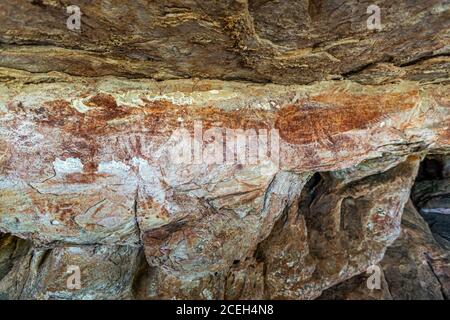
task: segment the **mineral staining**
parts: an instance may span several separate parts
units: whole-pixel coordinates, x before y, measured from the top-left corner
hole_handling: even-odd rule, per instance
[[[81,30],[67,30],[65,8],[59,1],[7,1],[0,4],[0,115],[0,297],[7,299],[214,299],[417,298],[448,299],[449,269],[446,215],[448,210],[448,156],[450,149],[450,116],[448,39],[448,5],[442,1],[380,1],[383,29],[367,30],[360,1],[250,1],[212,1],[180,7],[179,2],[101,1],[83,4]],[[382,291],[368,291],[366,269],[375,265],[380,267]],[[420,283],[427,283],[432,290],[427,291]]]

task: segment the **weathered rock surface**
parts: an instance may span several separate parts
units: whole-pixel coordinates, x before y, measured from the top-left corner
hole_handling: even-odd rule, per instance
[[[436,240],[444,247],[450,248],[450,173],[449,169],[450,157],[443,155],[435,155],[425,160],[417,181],[413,189],[412,197],[418,208],[421,214],[430,227]]]
[[[154,1],[143,0],[133,1],[111,0],[91,1],[19,0],[0,2],[0,20],[2,27],[0,31],[0,66],[36,72],[60,71],[78,76],[95,76],[112,75],[138,78],[149,77],[162,80],[177,78],[212,78],[229,80],[244,79],[249,81],[304,84],[320,80],[349,79],[368,84],[391,82],[400,79],[428,82],[447,82],[449,77],[450,2],[446,0],[413,1],[367,0],[285,0],[281,1],[239,0],[180,1],[176,0]],[[70,15],[65,9],[70,5],[78,5],[82,14],[80,30],[70,31],[65,24]],[[381,31],[367,29],[368,7],[376,3],[380,7]]]
[[[369,275],[360,275],[324,292],[321,299],[370,299],[435,300],[449,299],[450,279],[450,251],[446,248],[439,245],[434,238],[427,224],[414,207],[410,201],[403,214],[401,234],[392,246],[388,248],[384,257],[380,264],[383,272],[383,279],[380,289],[369,290],[366,283]]]
[[[139,248],[124,246],[93,246],[70,246],[50,248],[42,248],[32,247],[24,254],[11,260],[13,264],[8,273],[3,276],[0,281],[1,299],[133,299],[133,285],[135,277],[138,273],[140,260]],[[74,273],[73,267],[79,268],[81,273],[80,280],[80,287],[71,287],[70,275]]]
[[[383,271],[380,272],[380,289],[369,289],[367,283],[370,282],[370,273],[362,273],[324,291],[318,299],[323,300],[394,300],[389,290],[389,285],[387,282]],[[382,270],[383,270],[381,265],[375,265]]]
[[[126,246],[131,253],[143,247],[149,266],[145,281],[154,288],[151,298],[278,298],[301,299],[317,297],[325,289],[359,273],[382,258],[385,250],[398,236],[403,207],[409,197],[422,153],[431,150],[442,151],[448,147],[448,87],[419,87],[413,83],[375,87],[362,86],[349,82],[329,82],[307,87],[241,84],[215,81],[175,81],[164,83],[107,79],[57,79],[52,83],[34,83],[38,76],[17,72],[17,80],[4,83],[0,89],[6,98],[2,106],[0,136],[2,148],[1,203],[0,227],[2,231],[33,241],[37,245],[54,248],[51,255],[64,255],[65,246]],[[221,139],[231,148],[224,129],[265,130],[272,154],[252,161],[248,156],[238,163],[238,158],[210,158]],[[197,163],[177,161],[178,149],[184,143],[176,133],[182,128],[194,139],[196,123],[203,125],[202,161]],[[43,284],[32,285],[43,297],[65,297],[57,292],[52,296],[45,287],[46,279]],[[257,290],[245,289],[252,280]],[[24,77],[33,83],[24,86]],[[43,96],[42,92],[51,92],[51,96]],[[28,297],[26,290],[20,297]]]
[[[450,93],[449,77],[450,1],[380,1],[382,30],[369,30],[366,26],[368,1],[319,0],[283,1],[236,0],[224,1],[85,1],[21,0],[0,2],[0,238],[0,297],[7,299],[313,299],[319,297],[360,297],[364,290],[359,286],[369,265],[381,264],[389,291],[369,293],[365,298],[448,298],[448,279],[446,244],[449,229],[442,223],[431,229],[439,247],[410,205],[401,230],[402,211],[411,195],[421,213],[436,214],[441,222],[449,208],[448,193],[450,138]],[[82,13],[81,31],[67,30],[67,5],[78,5]],[[427,154],[439,158],[440,167],[423,165],[412,195],[411,191],[422,160]],[[80,271],[80,287],[71,288],[67,279],[75,269]],[[417,275],[428,282],[424,284],[406,281]],[[426,180],[435,168],[441,177]]]

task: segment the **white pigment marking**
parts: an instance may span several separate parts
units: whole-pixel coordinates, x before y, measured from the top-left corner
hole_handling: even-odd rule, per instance
[[[78,158],[68,158],[64,160],[62,160],[58,158],[57,157],[53,163],[53,165],[54,169],[57,175],[62,174],[62,175],[76,173],[82,173],[83,171],[83,164],[82,164],[80,159]]]

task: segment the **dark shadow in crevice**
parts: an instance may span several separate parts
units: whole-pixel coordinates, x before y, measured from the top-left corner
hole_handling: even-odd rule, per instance
[[[146,258],[143,247],[141,248],[137,258],[137,266],[132,281],[132,292],[133,298],[139,300],[150,299],[157,296],[156,287],[157,289],[157,272],[156,268],[149,265]]]
[[[417,210],[428,224],[436,240],[442,245],[450,248],[450,155],[428,155],[421,163],[418,175],[411,192],[411,198]]]
[[[28,253],[30,248],[32,245],[32,241],[25,240],[10,234],[0,233],[0,281],[11,271],[16,261]]]
[[[444,169],[445,163],[445,159],[443,156],[439,156],[435,155],[436,156],[427,156],[421,163],[417,177],[416,182],[427,180],[436,180],[443,179]]]

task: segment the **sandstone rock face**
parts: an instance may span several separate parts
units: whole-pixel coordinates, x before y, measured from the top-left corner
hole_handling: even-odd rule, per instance
[[[450,95],[449,74],[450,3],[446,1],[380,1],[383,30],[369,30],[366,24],[369,2],[361,1],[151,1],[74,1],[82,11],[81,30],[67,30],[67,2],[48,0],[0,2],[0,105],[0,299],[291,299],[338,298],[448,298],[447,225],[429,229],[409,203],[401,226],[403,210],[411,197],[428,222],[435,213],[441,222],[449,208]],[[383,270],[382,281],[391,290],[367,293],[362,286],[367,268],[379,264]],[[418,274],[427,284],[418,286],[407,281]]]
[[[384,257],[380,264],[383,271],[383,279],[380,290],[368,290],[367,285],[367,275],[358,276],[325,291],[321,298],[326,299],[372,299],[379,300],[383,299],[418,300],[436,300],[449,299],[450,259],[450,253],[447,248],[443,247],[436,242],[427,224],[414,207],[410,201],[403,214],[401,234],[392,246],[388,248]]]
[[[416,81],[445,81],[449,75],[450,2],[446,0],[414,1],[305,0],[268,1],[256,0],[211,0],[202,2],[171,0],[158,1],[140,0],[134,1],[112,0],[91,1],[19,0],[0,3],[0,19],[3,27],[0,33],[0,41],[3,47],[0,56],[0,66],[34,72],[62,71],[73,75],[88,76],[111,75],[133,77],[150,77],[161,80],[177,78],[217,78],[229,80],[244,79],[249,81],[305,84],[318,80],[351,79],[368,84],[392,81],[399,78]],[[66,9],[70,5],[78,5],[82,14],[81,30],[70,32],[65,23],[69,16]],[[382,25],[378,32],[367,27],[369,5],[379,5]]]
[[[362,273],[324,291],[318,299],[323,300],[394,300],[389,290],[389,285],[386,280],[384,272],[380,272],[380,289],[369,289],[367,283],[370,282],[370,274]],[[376,265],[381,271],[383,266]]]
[[[101,246],[108,256],[123,245],[125,266],[132,266],[141,247],[149,265],[142,278],[149,288],[140,288],[139,293],[152,298],[281,298],[296,299],[315,298],[325,289],[363,271],[382,258],[385,250],[398,236],[403,205],[407,202],[423,151],[445,149],[448,144],[448,106],[445,87],[420,87],[408,83],[374,88],[348,83],[328,83],[307,87],[290,87],[250,85],[243,89],[239,84],[205,81],[196,84],[186,81],[169,82],[164,92],[150,91],[157,84],[148,82],[85,79],[89,83],[72,81],[70,88],[64,80],[48,84],[33,84],[24,89],[20,82],[6,82],[1,89],[8,97],[1,116],[2,166],[0,227],[2,231],[30,240],[37,246],[51,247],[50,256],[67,257],[67,263],[76,258],[66,246],[84,246]],[[269,156],[260,155],[252,162],[249,149],[242,160],[238,155],[217,159],[217,141],[224,142],[227,150],[234,147],[226,137],[226,129],[258,130],[258,136],[246,135],[248,139],[262,137],[271,142]],[[35,297],[65,297],[63,293],[49,293],[45,279],[34,280],[27,277]],[[184,142],[180,130],[190,138],[188,152],[200,145],[202,160],[196,164],[195,153],[179,157]],[[42,276],[63,266],[51,264],[38,273]],[[51,91],[54,96],[48,102],[41,93]],[[201,127],[200,141],[195,139],[198,123]],[[20,298],[31,297],[31,293],[22,290]],[[95,291],[96,284],[93,278],[88,290]],[[252,280],[257,290],[245,289]],[[130,274],[122,281],[132,285]],[[34,253],[25,259],[37,259]]]
[[[449,156],[438,155],[434,155],[424,163],[423,168],[419,176],[412,193],[412,198],[418,207],[421,214],[428,224],[434,236],[439,243],[445,247],[450,247],[449,243],[450,239],[450,186]]]
[[[397,239],[387,250],[379,265],[382,270],[382,281],[380,290],[368,290],[367,283],[369,275],[362,274],[323,292],[321,299],[401,299],[436,300],[449,299],[450,259],[450,243],[448,239],[448,215],[446,211],[449,206],[447,200],[449,195],[447,166],[448,156],[442,155],[430,155],[422,163],[412,191],[412,198],[415,204],[410,201],[406,205],[402,219],[402,230],[400,235]]]
[[[4,299],[129,299],[133,297],[133,283],[139,267],[139,249],[126,246],[92,246],[79,247],[73,246],[46,248],[32,248],[25,254],[19,258],[13,260],[14,264],[7,274],[1,279],[0,290]],[[81,274],[81,287],[70,287],[70,275],[75,267],[80,268]]]

